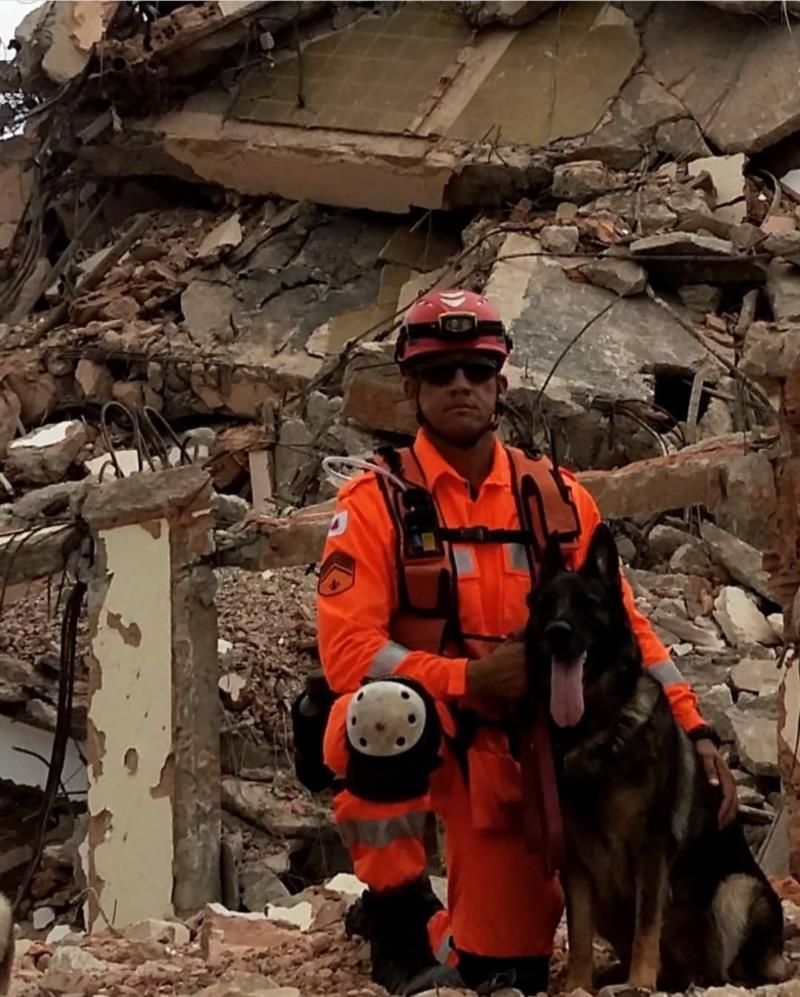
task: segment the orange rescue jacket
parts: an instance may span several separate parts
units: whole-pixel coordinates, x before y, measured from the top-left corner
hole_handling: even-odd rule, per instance
[[[568,471],[555,476],[551,465],[495,443],[493,468],[474,498],[468,484],[442,457],[422,429],[412,448],[388,469],[431,496],[441,539],[426,537],[425,516],[419,517],[416,542],[409,536],[415,529],[400,525],[399,491],[374,472],[364,473],[342,487],[326,544],[319,579],[318,609],[320,654],[328,682],[337,694],[355,690],[364,677],[384,677],[394,674],[416,678],[436,697],[446,701],[465,698],[467,661],[526,623],[527,603],[542,537],[552,530],[560,533],[568,564],[575,569],[583,563],[592,533],[601,518],[593,498]],[[694,694],[645,617],[636,608],[629,582],[623,578],[623,598],[646,665],[662,683],[677,720],[687,732],[704,724]],[[432,545],[427,558],[413,558],[403,546],[413,542]],[[477,526],[489,532],[491,542],[469,542]],[[410,605],[408,581],[412,580],[414,605]],[[518,542],[520,531],[525,530],[525,543]]]

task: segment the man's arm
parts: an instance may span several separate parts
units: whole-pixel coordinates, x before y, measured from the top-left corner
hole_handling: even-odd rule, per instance
[[[392,641],[389,632],[390,621],[397,603],[397,573],[394,531],[382,497],[372,475],[367,475],[343,487],[323,554],[317,595],[318,637],[322,665],[331,688],[338,693],[355,690],[365,677],[384,678],[393,675],[417,679],[435,698],[444,699],[465,695],[467,660],[410,650]]]

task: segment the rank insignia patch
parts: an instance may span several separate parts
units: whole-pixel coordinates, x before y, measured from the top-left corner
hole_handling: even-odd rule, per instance
[[[355,581],[356,565],[355,560],[348,554],[340,552],[333,552],[326,558],[320,570],[318,585],[318,593],[322,596],[335,596],[347,591],[352,587]]]

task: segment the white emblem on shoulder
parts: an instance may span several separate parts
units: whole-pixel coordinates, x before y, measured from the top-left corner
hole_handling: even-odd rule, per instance
[[[348,513],[346,509],[335,514],[331,522],[327,536],[331,538],[342,536],[346,531],[348,523]]]

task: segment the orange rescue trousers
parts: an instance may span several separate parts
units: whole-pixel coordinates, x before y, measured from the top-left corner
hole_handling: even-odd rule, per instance
[[[398,803],[371,803],[344,789],[334,799],[334,816],[343,839],[349,849],[356,875],[376,892],[410,883],[426,872],[426,856],[423,838],[427,814],[432,810],[444,820],[448,894],[447,910],[436,913],[429,924],[431,947],[440,962],[456,963],[458,952],[480,956],[509,959],[551,955],[554,935],[563,910],[563,896],[558,878],[547,873],[544,856],[527,851],[524,839],[521,782],[518,763],[512,758],[504,735],[498,728],[479,728],[468,754],[469,786],[445,737],[441,745],[442,766],[431,775],[430,793]],[[346,713],[351,694],[341,696],[333,705],[323,745],[326,765],[341,777],[347,768]],[[443,730],[454,734],[453,716],[443,703],[436,703]]]

